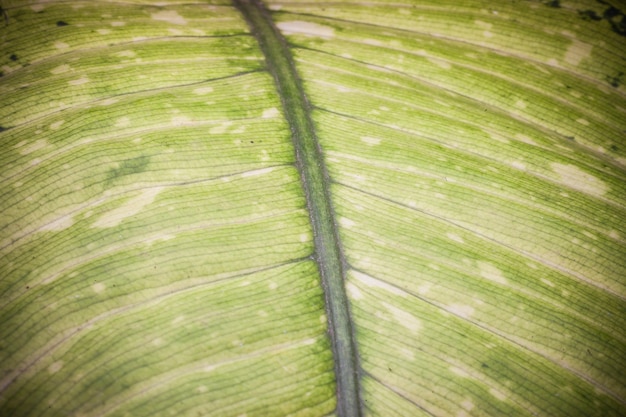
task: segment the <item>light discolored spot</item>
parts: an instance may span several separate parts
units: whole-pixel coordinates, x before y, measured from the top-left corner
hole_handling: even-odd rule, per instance
[[[391,285],[379,280],[357,271],[352,271],[351,273],[352,277],[356,279],[365,285],[369,287],[382,289],[393,294],[398,295],[405,298],[407,294],[403,291]]]
[[[188,21],[181,16],[174,10],[164,10],[152,14],[151,17],[153,20],[162,21],[173,24],[182,25],[186,25]]]
[[[453,304],[453,305],[448,306],[448,311],[460,317],[467,318],[471,317],[475,311],[473,307],[466,305],[457,304]]]
[[[584,43],[578,40],[573,39],[571,44],[568,48],[565,54],[564,59],[567,63],[571,65],[576,66],[583,60],[590,57],[593,47],[592,45]]]
[[[464,243],[464,241],[462,237],[456,234],[449,232],[446,235],[448,238],[456,242],[460,243]]]
[[[60,360],[53,363],[48,367],[48,371],[50,374],[54,374],[61,370],[63,368],[64,364],[65,363],[61,360]]]
[[[417,333],[422,327],[421,321],[414,316],[412,314],[393,305],[382,301],[382,304],[398,323],[413,333]]]
[[[99,294],[105,291],[106,287],[105,284],[101,283],[94,283],[91,287],[94,292]]]
[[[60,120],[58,121],[53,123],[49,125],[50,130],[57,130],[63,125],[65,121],[64,120]]]
[[[298,34],[315,37],[321,37],[327,39],[334,37],[334,29],[330,27],[321,25],[314,23],[302,21],[290,21],[286,22],[279,22],[277,26],[285,35]]]
[[[58,66],[50,70],[50,73],[55,75],[60,74],[67,72],[71,70],[71,68],[69,65],[65,64]]]
[[[24,146],[18,151],[22,155],[26,155],[44,148],[44,147],[48,145],[48,142],[44,139],[40,139],[26,146]]]
[[[362,136],[360,139],[361,141],[370,146],[373,146],[378,145],[381,143],[381,139],[367,136]]]
[[[584,171],[577,166],[567,164],[553,163],[551,166],[555,173],[559,175],[561,183],[571,188],[590,195],[597,196],[602,196],[607,193],[610,189],[608,185],[598,178]]]
[[[352,220],[344,217],[340,217],[339,222],[340,225],[344,227],[349,229],[353,227],[356,223]]]
[[[101,228],[107,228],[116,226],[124,220],[137,214],[144,208],[152,203],[158,194],[162,191],[163,187],[154,187],[145,190],[135,197],[130,199],[119,207],[101,216],[98,220],[93,223],[92,227]]]
[[[502,284],[507,284],[507,279],[503,276],[502,271],[489,262],[482,261],[478,261],[477,264],[480,271],[480,275],[484,278],[497,283]]]
[[[89,78],[85,76],[75,80],[68,81],[68,84],[74,86],[82,85],[90,82]]]
[[[72,226],[74,223],[72,216],[64,216],[60,218],[45,225],[38,230],[42,232],[51,231],[59,231],[64,230]]]
[[[272,118],[274,118],[280,116],[280,111],[276,108],[275,107],[268,109],[264,110],[261,117],[265,119]]]
[[[362,293],[359,288],[354,285],[353,283],[349,282],[346,285],[346,289],[351,299],[356,300],[363,299],[364,297]]]
[[[208,94],[214,91],[213,87],[209,86],[204,86],[206,87],[200,87],[193,90],[192,92],[197,95],[203,95]]]
[[[55,48],[61,50],[70,48],[68,44],[63,42],[58,41],[54,43],[54,46]]]
[[[114,127],[126,127],[130,126],[131,123],[129,118],[127,117],[122,117],[118,119],[117,119],[115,124]]]

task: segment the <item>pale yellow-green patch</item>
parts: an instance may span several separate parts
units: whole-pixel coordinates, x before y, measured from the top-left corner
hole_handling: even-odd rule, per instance
[[[590,122],[585,119],[580,118],[576,120],[576,122],[581,124],[585,126],[589,126]]]
[[[502,271],[492,264],[488,262],[484,261],[476,261],[479,268],[480,275],[484,278],[497,283],[502,284],[507,284],[507,280],[503,275]]]
[[[285,22],[280,22],[276,25],[285,35],[300,34],[313,37],[319,37],[329,39],[334,37],[334,28],[315,23],[303,21],[289,21]]]
[[[64,216],[45,225],[38,230],[42,232],[49,231],[60,231],[71,227],[74,223],[72,216],[68,216]]]
[[[450,232],[449,232],[445,234],[448,238],[456,242],[460,243],[464,243],[464,241],[462,237],[454,233]]]
[[[55,122],[51,124],[50,123],[49,129],[52,130],[57,130],[64,124],[65,120],[60,120]]]
[[[131,122],[129,118],[125,116],[120,118],[119,118],[116,120],[115,127],[127,127],[131,125]]]
[[[174,10],[163,10],[158,12],[151,14],[151,18],[154,20],[162,21],[173,24],[182,25],[187,25],[187,20],[185,19]]]
[[[392,304],[385,302],[381,303],[394,318],[399,324],[406,328],[413,333],[417,333],[422,327],[421,321],[416,317],[412,314]]]
[[[571,44],[568,48],[565,54],[564,59],[568,64],[576,66],[583,60],[590,57],[593,47],[592,45],[582,42],[576,39],[573,39]]]
[[[217,126],[211,128],[209,131],[210,134],[218,134],[225,133],[229,127],[233,125],[233,121],[226,121]]]
[[[269,167],[267,168],[259,169],[245,172],[241,174],[241,178],[250,177],[259,176],[268,174],[274,171],[274,167]]]
[[[608,235],[612,238],[618,240],[616,239],[621,239],[621,235],[618,231],[614,230],[610,230],[608,233]]]
[[[360,138],[362,142],[366,143],[367,145],[372,146],[378,145],[381,143],[381,139],[368,136],[363,136]]]
[[[135,52],[132,50],[125,50],[114,53],[113,55],[122,58],[132,58],[136,57],[136,52]]]
[[[107,35],[111,33],[112,31],[109,29],[97,29],[96,32],[101,35]]]
[[[346,289],[351,299],[356,300],[363,299],[364,297],[360,289],[351,282],[346,283]]]
[[[85,76],[81,76],[83,77],[77,79],[68,81],[68,84],[73,86],[82,85],[87,83],[90,82],[89,78]]]
[[[144,208],[152,203],[156,197],[163,189],[162,187],[154,187],[144,190],[138,195],[124,203],[123,205],[103,215],[93,223],[92,227],[105,228],[116,226],[124,220],[139,213]]]
[[[406,297],[407,293],[391,285],[362,273],[357,271],[351,271],[351,276],[363,284],[369,287],[382,289],[388,292],[402,297]]]
[[[48,372],[51,374],[54,374],[61,370],[63,368],[64,364],[65,363],[61,360],[53,362],[48,368]]]
[[[186,116],[178,115],[173,117],[172,116],[170,124],[173,126],[183,126],[191,124],[191,119]]]
[[[106,287],[106,285],[100,282],[93,284],[92,287],[91,287],[94,292],[99,294],[105,291]]]
[[[507,398],[505,394],[493,388],[492,387],[489,391],[489,393],[497,399],[501,401],[503,401]]]
[[[71,67],[67,64],[62,64],[64,65],[60,65],[50,70],[50,73],[55,75],[60,74],[67,72],[71,70]]]
[[[42,149],[48,145],[48,142],[44,139],[40,139],[26,146],[20,146],[19,153],[22,155],[26,155],[39,150]]]
[[[351,228],[356,224],[354,221],[348,218],[344,217],[340,217],[339,219],[339,223],[342,227]]]
[[[575,165],[556,163],[552,163],[551,166],[555,173],[559,175],[561,183],[571,188],[591,195],[600,197],[607,193],[610,188],[606,183]]]
[[[439,58],[431,57],[427,57],[427,60],[437,66],[443,69],[448,70],[452,68],[452,65],[448,62]]]
[[[268,109],[264,110],[261,117],[265,119],[274,118],[280,116],[280,111],[276,108],[275,107]]]
[[[110,23],[111,26],[116,27],[121,27],[126,25],[126,22],[120,21],[114,21]]]
[[[213,87],[211,86],[206,86],[204,87],[200,87],[193,90],[192,91],[194,94],[199,95],[203,95],[208,94],[214,91]]]
[[[57,41],[54,43],[54,47],[57,49],[61,50],[69,48],[69,46],[67,43],[59,41]]]
[[[468,318],[474,314],[475,309],[472,307],[467,305],[457,304],[453,304],[449,306],[448,307],[448,311],[459,316],[464,318]]]

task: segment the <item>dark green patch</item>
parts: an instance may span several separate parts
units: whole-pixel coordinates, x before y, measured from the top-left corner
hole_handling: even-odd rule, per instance
[[[619,151],[619,148],[615,145],[614,144],[610,146],[610,149],[615,152]]]
[[[64,21],[57,21],[56,24],[57,27],[68,26],[69,24]]]
[[[626,36],[626,16],[623,14],[621,14],[621,19],[615,18],[610,19],[609,22],[613,31],[619,35],[622,36]]]
[[[560,2],[559,0],[552,0],[545,4],[548,6],[554,8],[559,8],[561,7]]]
[[[2,126],[0,126],[0,132],[2,132],[8,130],[10,129],[8,128],[6,128]]]
[[[15,54],[11,54],[10,57],[9,57],[11,61],[17,61],[19,59],[17,55]]]
[[[597,21],[606,20],[610,25],[612,30],[620,36],[626,36],[626,15],[619,9],[606,2],[598,0],[599,3],[608,7],[603,11],[601,15],[592,10],[579,10],[578,13],[583,20],[590,21]]]
[[[110,169],[107,173],[107,178],[106,182],[110,183],[125,176],[135,174],[141,173],[145,171],[150,161],[150,157],[146,156],[141,156],[139,157],[123,161],[122,161],[119,168]]]
[[[598,21],[602,20],[602,17],[598,15],[595,11],[591,10],[585,10],[583,11],[579,10],[578,13],[580,17],[584,20],[589,21]]]
[[[623,82],[624,72],[620,72],[615,76],[608,76],[606,77],[606,81],[613,87],[618,88]]]

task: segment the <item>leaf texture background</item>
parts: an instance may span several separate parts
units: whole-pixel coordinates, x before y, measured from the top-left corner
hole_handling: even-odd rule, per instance
[[[0,416],[372,415],[397,416],[617,416],[626,414],[626,98],[625,4],[619,2],[563,1],[493,1],[319,2],[291,1],[241,2],[246,7],[264,7],[264,15],[284,38],[283,49],[292,57],[327,177],[317,185],[328,190],[340,250],[358,373],[357,407],[341,408],[333,343],[334,333],[320,271],[326,261],[315,245],[309,197],[301,182],[287,106],[298,102],[278,88],[255,31],[232,2],[47,1],[3,0],[0,66]]]

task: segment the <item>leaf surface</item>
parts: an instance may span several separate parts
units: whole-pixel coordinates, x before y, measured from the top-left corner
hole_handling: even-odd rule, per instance
[[[2,29],[0,231],[0,416],[312,415],[455,416],[472,415],[626,415],[626,107],[623,5],[604,2],[331,2],[201,2],[32,2],[14,0],[1,3],[7,18]],[[334,304],[344,308],[346,320],[336,318]],[[341,388],[355,375],[355,391]]]

